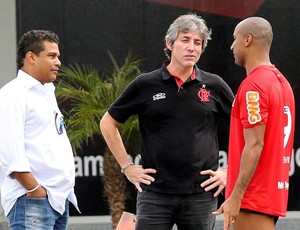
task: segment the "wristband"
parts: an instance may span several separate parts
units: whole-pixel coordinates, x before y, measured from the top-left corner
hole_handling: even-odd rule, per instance
[[[36,191],[40,186],[40,185],[39,183],[36,187],[30,190],[27,190],[27,193],[30,193]]]
[[[135,164],[131,162],[130,162],[126,164],[121,167],[121,173],[125,174],[124,173],[124,171],[130,166]]]

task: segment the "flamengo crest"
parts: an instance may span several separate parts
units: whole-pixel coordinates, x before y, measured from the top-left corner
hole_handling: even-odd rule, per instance
[[[203,84],[201,89],[199,90],[198,95],[202,103],[203,102],[209,102],[210,92],[208,89],[207,91],[205,87],[207,86],[204,84]]]

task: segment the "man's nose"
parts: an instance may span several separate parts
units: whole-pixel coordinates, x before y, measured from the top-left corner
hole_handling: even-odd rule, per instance
[[[194,42],[190,42],[188,45],[188,50],[194,51],[195,47],[195,46]]]
[[[55,65],[60,66],[61,66],[61,62],[59,58],[56,58],[56,60]]]

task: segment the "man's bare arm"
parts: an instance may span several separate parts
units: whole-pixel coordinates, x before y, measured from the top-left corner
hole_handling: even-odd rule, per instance
[[[119,124],[107,111],[101,120],[100,124],[100,128],[103,136],[109,148],[119,164],[121,168],[125,166],[124,173],[130,182],[133,183],[139,192],[143,192],[139,183],[143,183],[149,185],[154,181],[154,178],[148,174],[156,173],[156,170],[152,169],[144,169],[140,166],[134,165],[129,164],[130,162],[128,155],[124,146],[124,144],[118,129]]]

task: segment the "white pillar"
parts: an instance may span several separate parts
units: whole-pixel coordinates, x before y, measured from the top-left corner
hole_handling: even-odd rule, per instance
[[[6,83],[12,79],[16,77],[17,68],[16,61],[16,44],[17,40],[16,35],[16,5],[15,0],[1,0],[0,3],[0,51],[1,49],[0,56],[0,88]]]
[[[0,88],[6,83],[12,79],[16,77],[17,68],[16,61],[16,5],[15,0],[0,0],[0,48],[1,52],[0,53]],[[6,223],[6,217],[4,216],[3,209],[0,202],[0,225],[2,226],[5,221]]]

